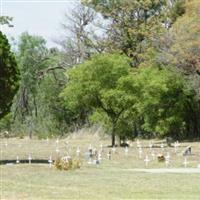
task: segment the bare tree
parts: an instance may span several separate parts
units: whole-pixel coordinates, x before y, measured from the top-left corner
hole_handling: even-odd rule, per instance
[[[96,19],[98,18],[98,14],[95,11],[88,7],[87,7],[80,4],[74,8],[70,14],[65,14],[65,18],[66,20],[63,24],[62,22],[62,27],[64,31],[64,36],[60,41],[59,39],[58,44],[62,47],[65,52],[66,56],[66,58],[72,65],[81,63],[86,59],[90,57],[92,53],[99,53],[103,51],[105,47],[102,45],[103,37],[103,31],[99,30],[100,25],[97,28]]]

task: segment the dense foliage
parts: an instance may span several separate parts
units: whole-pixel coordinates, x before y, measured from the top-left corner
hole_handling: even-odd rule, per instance
[[[14,55],[11,51],[9,43],[5,35],[0,31],[0,118],[1,118],[6,114],[8,113],[12,104],[12,100],[17,90],[18,86],[19,73],[18,72],[17,63]]]
[[[62,135],[81,127],[96,124],[104,127],[106,133],[110,134],[112,139],[112,146],[116,145],[116,135],[122,140],[137,137],[161,137],[170,136],[176,138],[200,138],[200,59],[199,55],[200,33],[199,9],[200,5],[198,0],[185,1],[181,0],[142,1],[138,0],[84,0],[82,4],[72,15],[70,31],[71,39],[67,36],[62,42],[62,49],[47,49],[45,40],[38,36],[32,36],[27,33],[21,34],[16,55],[21,74],[21,78],[19,90],[14,99],[11,113],[0,121],[0,130],[9,128],[15,132],[27,134],[31,137],[33,133],[43,137],[55,135]],[[100,15],[103,21],[102,25],[98,25],[100,36],[94,32],[95,20]],[[65,31],[68,26],[64,25]]]

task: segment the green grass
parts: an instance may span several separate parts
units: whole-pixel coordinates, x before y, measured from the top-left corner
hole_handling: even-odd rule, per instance
[[[106,138],[100,140],[98,136],[81,135],[74,138],[63,139],[59,143],[61,155],[65,155],[68,150],[71,154],[75,156],[76,147],[80,146],[82,152],[86,151],[90,143],[97,148],[103,143],[103,160],[101,165],[89,165],[83,160],[83,165],[80,169],[69,171],[61,171],[51,168],[47,165],[32,165],[34,164],[8,165],[0,166],[1,174],[1,199],[62,199],[150,199],[200,199],[200,174],[154,174],[130,171],[125,169],[144,168],[144,159],[139,159],[135,142],[132,143],[132,147],[129,148],[129,155],[125,157],[123,148],[117,148],[116,154],[112,155],[112,161],[107,160],[107,154],[109,150],[106,146],[111,142]],[[51,140],[48,144],[45,140],[9,139],[7,148],[4,144],[6,140],[4,139],[1,144],[1,159],[9,159],[16,158],[17,154],[21,158],[27,158],[29,152],[35,158],[48,158],[51,153],[54,159],[57,156],[55,151],[56,147],[55,140]],[[189,167],[196,167],[200,160],[200,146],[198,142],[192,143],[182,143],[177,156],[172,148],[166,148],[172,155],[172,164],[169,168],[176,167],[182,167],[183,158],[180,153],[188,144],[192,145],[193,155],[188,157],[189,162]],[[156,159],[155,161],[150,162],[149,168],[165,168],[165,163],[158,163]],[[149,153],[149,148],[144,148],[144,156]],[[142,141],[143,146],[148,146],[148,141]],[[161,148],[154,148],[156,153],[161,152]],[[159,147],[159,141],[155,141],[157,147]],[[70,142],[67,148],[66,141]],[[23,145],[20,148],[19,144]],[[85,156],[82,153],[82,158]]]

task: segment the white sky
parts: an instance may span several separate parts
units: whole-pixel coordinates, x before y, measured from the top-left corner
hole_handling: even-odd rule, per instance
[[[62,29],[60,24],[64,21],[64,13],[69,13],[79,0],[1,0],[1,15],[5,15],[10,16],[14,18],[12,23],[14,26],[13,28],[9,28],[3,25],[2,31],[10,38],[11,37],[17,38],[22,32],[27,31],[31,34],[42,35],[47,41],[48,47],[55,46],[52,40],[58,39],[61,34]]]

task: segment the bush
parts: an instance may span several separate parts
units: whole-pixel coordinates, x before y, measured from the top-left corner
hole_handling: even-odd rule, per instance
[[[77,169],[81,167],[81,163],[80,159],[71,159],[73,158],[66,156],[68,157],[64,157],[56,159],[54,163],[55,168],[61,170],[68,170]]]

